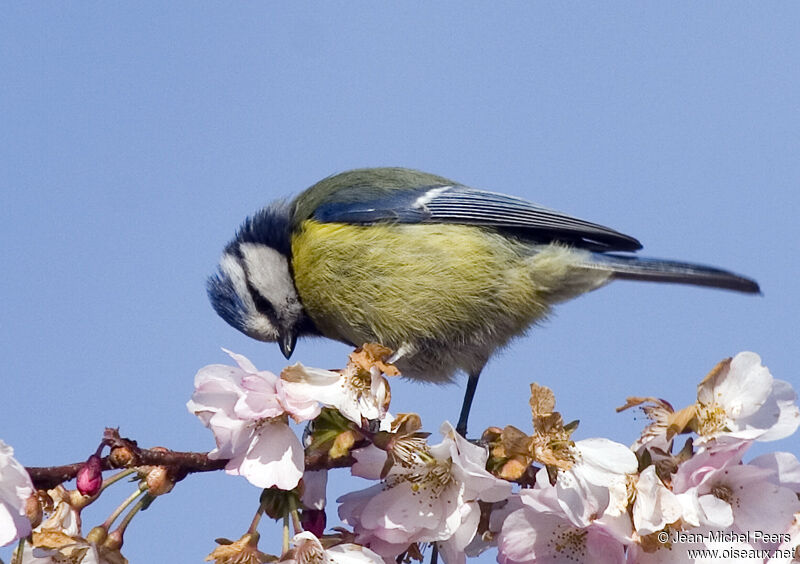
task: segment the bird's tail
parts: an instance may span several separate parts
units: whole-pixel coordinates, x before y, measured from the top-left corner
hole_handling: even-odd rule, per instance
[[[612,254],[592,253],[591,268],[596,268],[613,271],[613,278],[635,280],[685,284],[718,288],[747,293],[761,293],[758,283],[751,279],[725,270],[703,265],[674,261]]]

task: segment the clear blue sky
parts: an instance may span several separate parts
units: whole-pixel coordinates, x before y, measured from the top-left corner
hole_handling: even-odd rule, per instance
[[[800,8],[797,4],[691,3],[582,4],[502,3],[323,3],[218,4],[136,2],[132,4],[6,4],[0,26],[0,225],[3,274],[0,278],[0,351],[4,364],[0,437],[13,446],[24,465],[42,465],[80,461],[93,451],[107,425],[144,445],[208,451],[213,438],[185,408],[198,367],[227,360],[220,346],[248,355],[258,366],[278,371],[285,363],[277,347],[251,341],[219,320],[206,300],[204,282],[242,218],[277,197],[290,196],[330,173],[363,166],[398,165],[427,170],[479,188],[512,193],[634,235],[645,244],[644,255],[711,263],[753,276],[762,284],[763,298],[695,288],[620,282],[558,308],[556,316],[490,363],[479,389],[470,429],[511,423],[529,429],[528,382],[551,385],[566,419],[582,419],[576,437],[605,436],[629,444],[644,422],[613,411],[629,395],[658,395],[682,406],[693,400],[696,384],[718,360],[742,350],[757,351],[775,376],[798,385],[800,245]],[[248,525],[260,492],[243,480],[218,474],[191,477],[133,521],[123,551],[132,562],[198,562],[213,548],[214,537],[237,537]],[[393,411],[419,411],[428,430],[436,431],[443,418],[457,419],[462,387],[424,387],[393,381]],[[314,366],[339,367],[348,353],[342,345],[301,340],[293,359]],[[800,450],[797,437],[756,450]],[[280,539],[265,529],[264,550],[276,550]],[[86,512],[87,529],[106,514]],[[120,501],[129,491],[118,485],[109,497]]]

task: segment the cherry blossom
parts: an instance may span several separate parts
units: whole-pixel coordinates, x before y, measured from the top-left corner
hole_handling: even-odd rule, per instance
[[[23,466],[13,457],[14,449],[0,439],[0,546],[3,546],[29,534],[31,530],[31,525],[25,514],[25,506],[28,499],[34,492],[33,484]]]
[[[751,352],[741,352],[729,361],[722,362],[698,386],[697,406],[698,432],[701,442],[712,440],[721,436],[764,441],[776,440],[791,435],[800,424],[800,410],[796,404],[796,394],[789,383],[773,378],[768,369],[762,365],[759,355]]]
[[[635,488],[635,500],[632,513],[634,526],[637,533],[642,536],[648,535],[661,530],[667,525],[676,522],[682,515],[682,505],[676,494],[667,488],[657,475],[655,466],[651,465],[644,469],[639,475]]]
[[[672,529],[668,528],[660,533],[648,543],[634,543],[627,548],[627,563],[632,564],[711,564],[717,562],[735,562],[739,564],[762,564],[768,552],[742,539],[741,535],[727,530],[713,529],[702,527],[688,530]]]
[[[794,454],[786,452],[775,452],[762,455],[750,461],[749,464],[755,466],[768,469],[772,471],[771,480],[774,483],[786,487],[799,494],[800,494],[800,463]]]
[[[568,562],[578,564],[583,563],[612,564],[625,562],[625,548],[621,541],[600,525],[594,523],[584,527],[575,524],[557,503],[547,503],[548,496],[538,498],[539,505],[530,498],[524,501],[503,520],[502,528],[498,536],[498,560],[501,564],[554,563]]]
[[[800,503],[794,491],[775,482],[775,470],[748,464],[738,464],[737,456],[719,457],[718,461],[711,461],[715,453],[701,452],[679,468],[672,483],[675,493],[686,493],[693,496],[695,514],[690,510],[684,515],[687,521],[706,526],[728,528],[744,532],[757,530],[778,532],[786,530],[792,522],[794,513],[800,512]]]
[[[281,375],[285,389],[292,390],[299,394],[314,398],[324,405],[335,408],[348,419],[361,426],[362,418],[369,420],[379,420],[385,417],[390,393],[388,383],[377,367],[373,366],[369,372],[358,370],[352,365],[341,371],[332,371],[306,367],[298,363],[284,369]]]
[[[295,535],[292,540],[294,547],[292,558],[280,562],[303,564],[321,563],[340,564],[384,564],[384,560],[377,554],[368,548],[351,543],[341,543],[325,549],[319,539],[312,532],[304,531]]]
[[[339,516],[356,532],[356,541],[370,547],[383,556],[390,557],[397,555],[413,542],[438,542],[444,560],[449,564],[464,561],[464,549],[475,535],[480,515],[478,500],[491,502],[505,499],[511,492],[511,484],[493,476],[484,469],[488,455],[485,449],[470,443],[456,433],[449,423],[445,423],[441,430],[445,438],[442,443],[432,446],[418,440],[405,444],[397,444],[393,452],[397,460],[382,483],[364,490],[347,494],[340,498]]]
[[[225,470],[230,474],[243,476],[254,485],[262,488],[275,487],[286,490],[294,488],[302,477],[304,465],[304,453],[302,444],[288,424],[289,415],[297,422],[312,419],[320,413],[317,401],[294,390],[285,389],[280,379],[272,373],[258,370],[246,357],[227,351],[239,366],[212,365],[202,368],[195,377],[195,390],[187,406],[214,434],[217,446],[208,456],[215,459],[230,459]]]
[[[572,448],[574,463],[570,468],[558,471],[554,489],[562,509],[572,522],[580,526],[585,526],[610,508],[612,514],[618,514],[626,510],[627,504],[627,484],[628,476],[636,473],[638,463],[634,454],[627,446],[602,438],[593,438],[577,441]],[[546,472],[538,472],[537,477],[537,486],[544,488],[551,487]]]

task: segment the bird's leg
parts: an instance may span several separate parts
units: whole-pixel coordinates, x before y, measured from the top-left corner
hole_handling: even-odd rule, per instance
[[[467,384],[459,420],[456,427],[456,431],[463,436],[466,437],[468,418],[482,368],[481,368],[469,373]]]
[[[430,564],[438,564],[438,546],[436,542],[432,542],[432,548],[430,560]]]

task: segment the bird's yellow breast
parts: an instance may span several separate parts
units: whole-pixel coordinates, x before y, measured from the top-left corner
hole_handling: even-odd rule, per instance
[[[295,284],[306,311],[324,335],[357,345],[376,340],[391,347],[426,339],[467,344],[478,335],[495,340],[498,347],[547,313],[549,304],[554,301],[552,293],[568,273],[572,250],[554,245],[537,247],[479,227],[454,224],[381,224],[362,226],[305,220],[292,238],[292,262]]]

